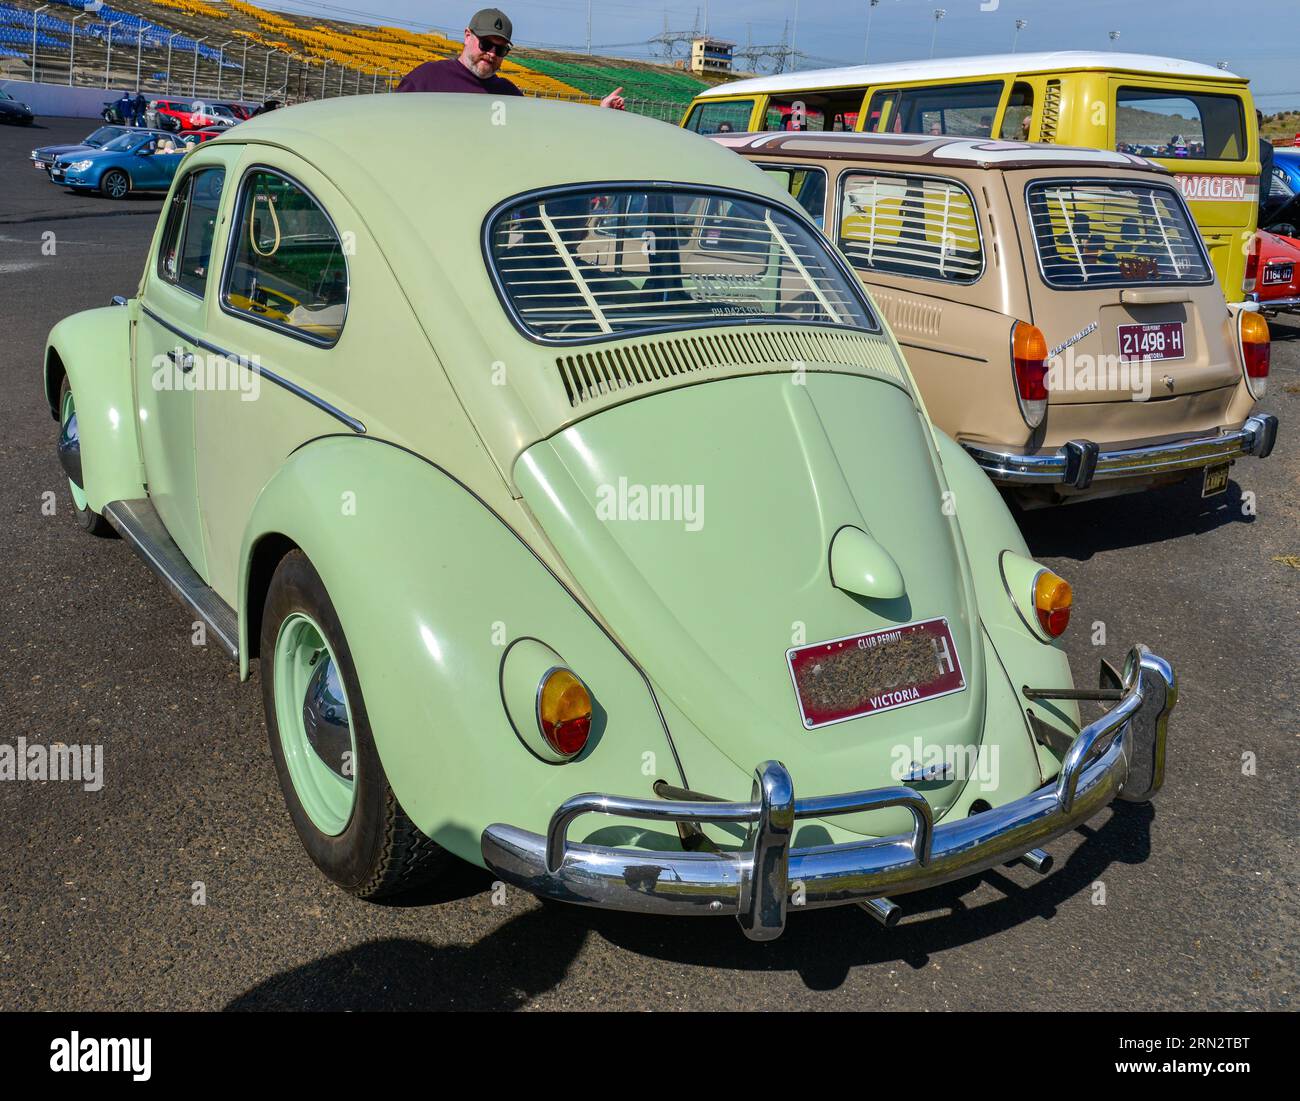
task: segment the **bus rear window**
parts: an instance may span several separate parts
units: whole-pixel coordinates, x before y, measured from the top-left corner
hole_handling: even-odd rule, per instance
[[[1241,100],[1237,96],[1129,87],[1116,91],[1116,150],[1144,156],[1238,161],[1246,159],[1245,125]]]

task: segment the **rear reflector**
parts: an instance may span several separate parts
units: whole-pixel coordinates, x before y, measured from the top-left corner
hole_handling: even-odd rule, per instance
[[[1240,347],[1247,386],[1252,396],[1258,399],[1264,396],[1270,367],[1271,347],[1268,324],[1263,315],[1257,312],[1242,310],[1239,315]]]
[[[1012,349],[1013,371],[1019,404],[1026,423],[1032,428],[1037,427],[1042,421],[1047,409],[1048,393],[1046,382],[1048,350],[1043,333],[1034,325],[1018,321],[1013,324],[1012,337]]]

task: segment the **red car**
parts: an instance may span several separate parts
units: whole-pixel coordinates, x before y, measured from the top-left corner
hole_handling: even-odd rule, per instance
[[[1281,311],[1300,312],[1300,239],[1259,229],[1256,234],[1252,254],[1248,257],[1246,277],[1248,281],[1254,276],[1254,288],[1247,297],[1258,304],[1263,312],[1271,314]]]

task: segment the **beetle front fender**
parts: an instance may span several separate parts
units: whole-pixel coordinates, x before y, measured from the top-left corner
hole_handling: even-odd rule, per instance
[[[75,396],[85,492],[90,509],[101,511],[110,501],[137,499],[145,496],[144,476],[140,455],[131,372],[130,309],[116,306],[90,309],[70,316],[54,326],[48,337],[44,365],[45,394],[53,417],[59,419],[58,396],[62,379],[66,373]]]
[[[554,808],[580,790],[641,791],[649,795],[656,775],[681,784],[675,756],[647,682],[632,661],[499,515],[444,470],[397,446],[369,436],[327,436],[294,451],[258,496],[241,545],[239,605],[241,664],[247,670],[250,638],[250,573],[264,539],[299,547],[320,574],[346,634],[372,731],[390,783],[404,809],[421,830],[464,859],[481,864],[480,834],[487,825],[502,820],[543,831]],[[565,765],[542,761],[517,736],[502,702],[501,665],[511,641],[537,638],[555,650],[587,683],[596,705],[588,748]]]

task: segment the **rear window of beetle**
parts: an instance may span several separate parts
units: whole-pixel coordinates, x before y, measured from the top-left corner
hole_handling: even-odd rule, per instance
[[[687,189],[647,187],[568,191],[521,198],[494,213],[486,229],[487,258],[500,293],[517,325],[529,336],[547,341],[580,342],[644,332],[729,323],[791,323],[830,324],[870,331],[878,329],[860,289],[817,232],[787,209],[758,197]]]
[[[1170,186],[1126,182],[1053,180],[1031,183],[1025,192],[1041,276],[1047,284],[1058,288],[1077,289],[1157,283],[1205,283],[1214,279],[1199,234],[1179,193]]]

